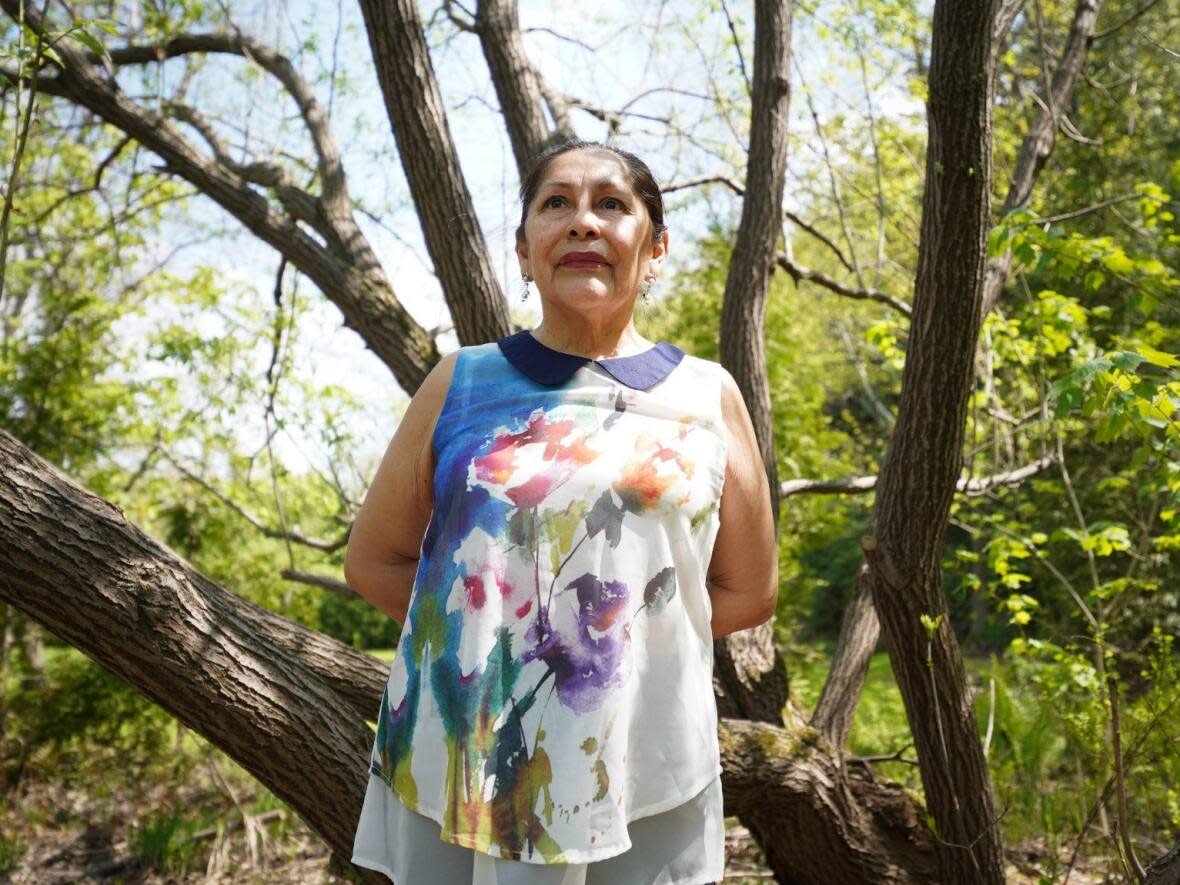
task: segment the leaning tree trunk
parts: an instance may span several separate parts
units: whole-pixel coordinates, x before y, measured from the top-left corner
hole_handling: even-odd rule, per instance
[[[870,568],[873,597],[915,741],[927,806],[936,824],[941,880],[957,883],[1002,883],[1004,879],[1002,844],[990,780],[958,644],[947,616],[941,563],[947,517],[961,469],[966,407],[973,381],[989,223],[993,62],[991,50],[995,11],[994,0],[937,0],[934,12],[928,107],[929,132],[916,290],[896,427],[880,469],[872,526],[862,542]]]
[[[388,665],[228,592],[129,523],[117,507],[79,487],[8,434],[0,430],[0,597],[79,649],[226,752],[294,810],[338,854],[348,859],[362,802],[373,736],[365,721],[377,714]],[[780,883],[932,883],[936,881],[933,841],[916,806],[903,789],[842,768],[839,754],[814,730],[795,720],[785,727],[722,719],[720,730],[726,812],[752,820],[765,834],[768,859]]]
[[[489,254],[459,162],[414,0],[361,0],[361,7],[382,94],[418,218],[461,344],[472,345],[495,340],[511,332],[507,305],[496,279]]]

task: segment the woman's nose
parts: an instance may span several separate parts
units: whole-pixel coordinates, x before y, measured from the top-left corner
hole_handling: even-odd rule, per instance
[[[590,205],[578,208],[570,225],[570,234],[576,237],[584,235],[599,235],[599,220]]]

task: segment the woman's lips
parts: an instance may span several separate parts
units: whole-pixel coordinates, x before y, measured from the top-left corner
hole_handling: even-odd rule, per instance
[[[561,259],[559,266],[576,269],[581,268],[594,268],[606,265],[605,259],[595,253],[570,253]]]

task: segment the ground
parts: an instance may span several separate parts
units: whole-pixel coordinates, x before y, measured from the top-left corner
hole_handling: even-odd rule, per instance
[[[219,795],[210,778],[196,778],[171,793],[163,786],[132,794],[130,789],[99,798],[59,785],[33,787],[9,805],[3,820],[5,843],[24,847],[22,860],[7,876],[0,872],[0,881],[18,885],[63,885],[67,883],[102,883],[106,885],[178,885],[228,883],[317,883],[321,885],[342,885],[349,880],[333,873],[330,853],[324,843],[283,807],[251,813],[254,849],[252,858],[240,813],[225,815],[220,832],[210,826],[170,841],[169,857],[178,865],[187,857],[188,871],[164,872],[135,858],[130,847],[137,820],[137,809],[171,799],[186,808],[196,807]],[[747,831],[734,818],[728,819],[726,885],[759,885],[773,881]],[[1062,881],[1063,875],[1053,875],[1045,846],[1029,843],[1009,848],[1009,882],[1019,885]],[[1068,881],[1074,885],[1124,882],[1091,871],[1108,866],[1104,858],[1088,858],[1076,866]],[[1069,861],[1065,850],[1059,869]]]

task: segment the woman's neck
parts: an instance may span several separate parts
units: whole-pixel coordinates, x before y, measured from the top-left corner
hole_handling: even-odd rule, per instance
[[[640,354],[651,348],[653,344],[640,336],[631,322],[621,329],[598,328],[600,329],[559,327],[553,323],[543,322],[530,332],[537,341],[553,350],[594,359],[607,359]]]

